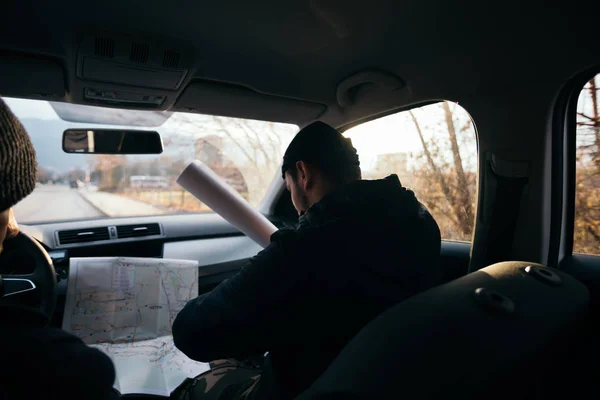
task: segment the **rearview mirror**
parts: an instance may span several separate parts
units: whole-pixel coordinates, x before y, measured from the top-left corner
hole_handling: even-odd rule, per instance
[[[88,153],[101,154],[161,154],[163,151],[163,146],[161,138],[158,132],[152,131],[119,130],[103,129],[67,129],[63,135],[63,150],[67,153],[80,153],[84,154]]]

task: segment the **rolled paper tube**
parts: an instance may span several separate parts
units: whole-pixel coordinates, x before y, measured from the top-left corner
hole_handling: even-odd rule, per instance
[[[266,217],[255,209],[232,188],[226,183],[213,171],[203,163],[196,160],[186,167],[177,179],[177,183],[197,198],[262,247],[267,247],[270,243],[270,236],[278,229]]]

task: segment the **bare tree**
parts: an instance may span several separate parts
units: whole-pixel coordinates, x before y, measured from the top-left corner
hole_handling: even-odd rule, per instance
[[[219,154],[219,162],[211,167],[219,175],[240,192],[245,188],[248,193],[248,200],[253,204],[257,204],[262,198],[265,191],[273,178],[274,173],[281,160],[282,154],[282,143],[286,143],[296,131],[271,122],[255,121],[234,118],[214,116],[197,116],[178,114],[171,117],[177,119],[172,124],[171,128],[174,134],[169,134],[165,139],[165,146],[181,149],[182,158],[190,157],[190,149],[194,149],[197,141],[203,138],[220,138],[219,144],[214,146]],[[200,156],[192,151],[193,158]],[[245,182],[235,183],[241,179]]]
[[[472,233],[474,221],[473,202],[473,196],[474,174],[468,174],[465,169],[464,162],[461,153],[454,113],[448,102],[442,102],[441,106],[444,116],[444,125],[448,135],[448,143],[439,138],[426,139],[421,125],[414,112],[408,111],[418,135],[423,148],[423,155],[426,161],[426,167],[415,170],[415,174],[421,177],[423,191],[419,193],[424,201],[431,207],[443,213],[447,208],[452,214],[446,216],[458,230],[460,239],[468,239]],[[447,159],[446,155],[449,151],[451,160]]]
[[[600,254],[600,106],[598,96],[597,75],[587,83],[580,96],[578,104],[577,137],[577,155],[575,220],[574,243],[574,251],[592,254]]]
[[[431,209],[446,237],[468,239],[472,232],[474,221],[474,199],[476,176],[465,168],[465,143],[459,140],[459,133],[471,129],[470,120],[459,130],[457,123],[456,112],[449,103],[443,102],[439,105],[443,111],[444,121],[444,130],[447,134],[447,141],[440,134],[428,138],[419,120],[417,112],[409,111],[409,115],[420,139],[423,150],[420,157],[424,162],[413,171],[417,179],[418,193],[423,202]],[[577,158],[574,251],[591,254],[600,254],[600,103],[597,76],[586,84],[579,98],[577,126]]]
[[[116,190],[120,182],[118,181],[122,178],[123,172],[123,166],[126,162],[126,160],[123,156],[113,155],[95,155],[94,157],[96,166],[93,172],[95,177],[99,178],[99,190],[112,191]]]
[[[46,169],[40,166],[38,166],[38,168],[36,172],[36,181],[42,183],[47,183],[51,178],[51,173]]]

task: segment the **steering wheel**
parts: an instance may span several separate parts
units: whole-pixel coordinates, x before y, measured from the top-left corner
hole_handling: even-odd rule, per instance
[[[19,232],[15,237],[6,239],[3,245],[5,250],[0,254],[0,302],[1,306],[19,306],[33,309],[42,313],[49,319],[52,317],[56,303],[56,273],[51,259],[46,251],[40,243],[23,232]]]

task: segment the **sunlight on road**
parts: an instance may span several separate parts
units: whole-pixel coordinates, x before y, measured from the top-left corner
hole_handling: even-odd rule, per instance
[[[34,223],[54,221],[96,218],[101,218],[106,215],[80,196],[79,191],[71,188],[67,185],[39,185],[33,193],[20,202],[14,207],[15,217],[19,223]]]

